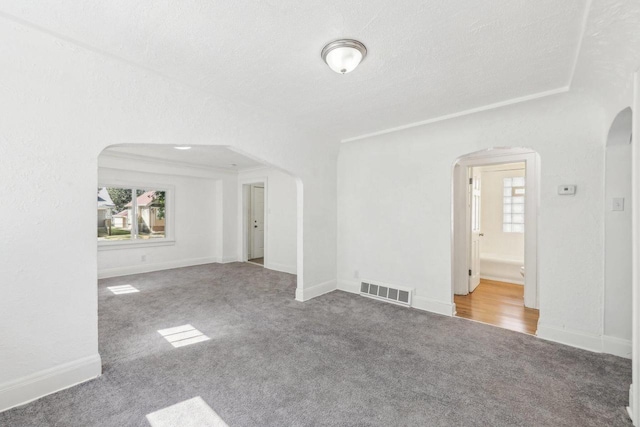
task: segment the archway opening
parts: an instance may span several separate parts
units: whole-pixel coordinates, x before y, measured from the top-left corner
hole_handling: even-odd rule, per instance
[[[452,274],[451,298],[456,308],[456,316],[530,334],[535,334],[539,317],[539,300],[537,256],[537,223],[539,200],[539,155],[534,151],[524,148],[494,148],[464,155],[454,161],[452,177]]]

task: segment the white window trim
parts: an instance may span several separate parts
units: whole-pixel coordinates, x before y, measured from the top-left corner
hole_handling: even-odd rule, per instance
[[[165,209],[165,238],[159,239],[138,239],[115,241],[97,241],[99,251],[108,250],[125,249],[129,249],[137,247],[145,247],[168,246],[175,245],[175,186],[166,184],[143,182],[137,182],[116,180],[98,184],[98,188],[107,187],[125,188],[136,189],[152,189],[165,191],[166,204]]]

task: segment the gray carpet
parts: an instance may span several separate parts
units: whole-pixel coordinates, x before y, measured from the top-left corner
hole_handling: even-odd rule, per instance
[[[223,265],[206,265],[104,280],[99,283],[99,331],[104,370],[103,377],[0,414],[0,426],[149,426],[144,415],[199,396],[230,426],[631,426],[625,411],[631,377],[631,361],[611,356],[595,354],[462,319],[446,317],[397,306],[338,291],[301,303],[294,301],[295,276],[270,271],[254,265],[236,263]],[[212,339],[175,349],[156,330],[190,324]],[[137,293],[114,295],[105,287],[129,284],[141,290]]]

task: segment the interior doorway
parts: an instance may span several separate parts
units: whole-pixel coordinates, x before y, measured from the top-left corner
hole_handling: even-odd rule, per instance
[[[244,234],[246,237],[244,260],[248,262],[264,266],[265,264],[265,253],[266,249],[265,240],[265,208],[266,204],[265,200],[266,194],[265,190],[266,182],[256,182],[243,185],[243,190]]]
[[[533,151],[521,149],[499,149],[477,153],[460,158],[454,166],[454,188],[453,207],[454,211],[453,298],[456,308],[456,316],[530,334],[535,334],[539,315],[537,276],[538,155]]]

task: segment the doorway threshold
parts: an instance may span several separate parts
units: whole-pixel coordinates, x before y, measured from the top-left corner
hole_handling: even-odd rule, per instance
[[[466,295],[455,295],[454,299],[456,306],[456,317],[463,318],[535,336],[539,317],[539,310],[524,307],[524,290],[522,285],[481,279],[480,284],[475,291]]]

